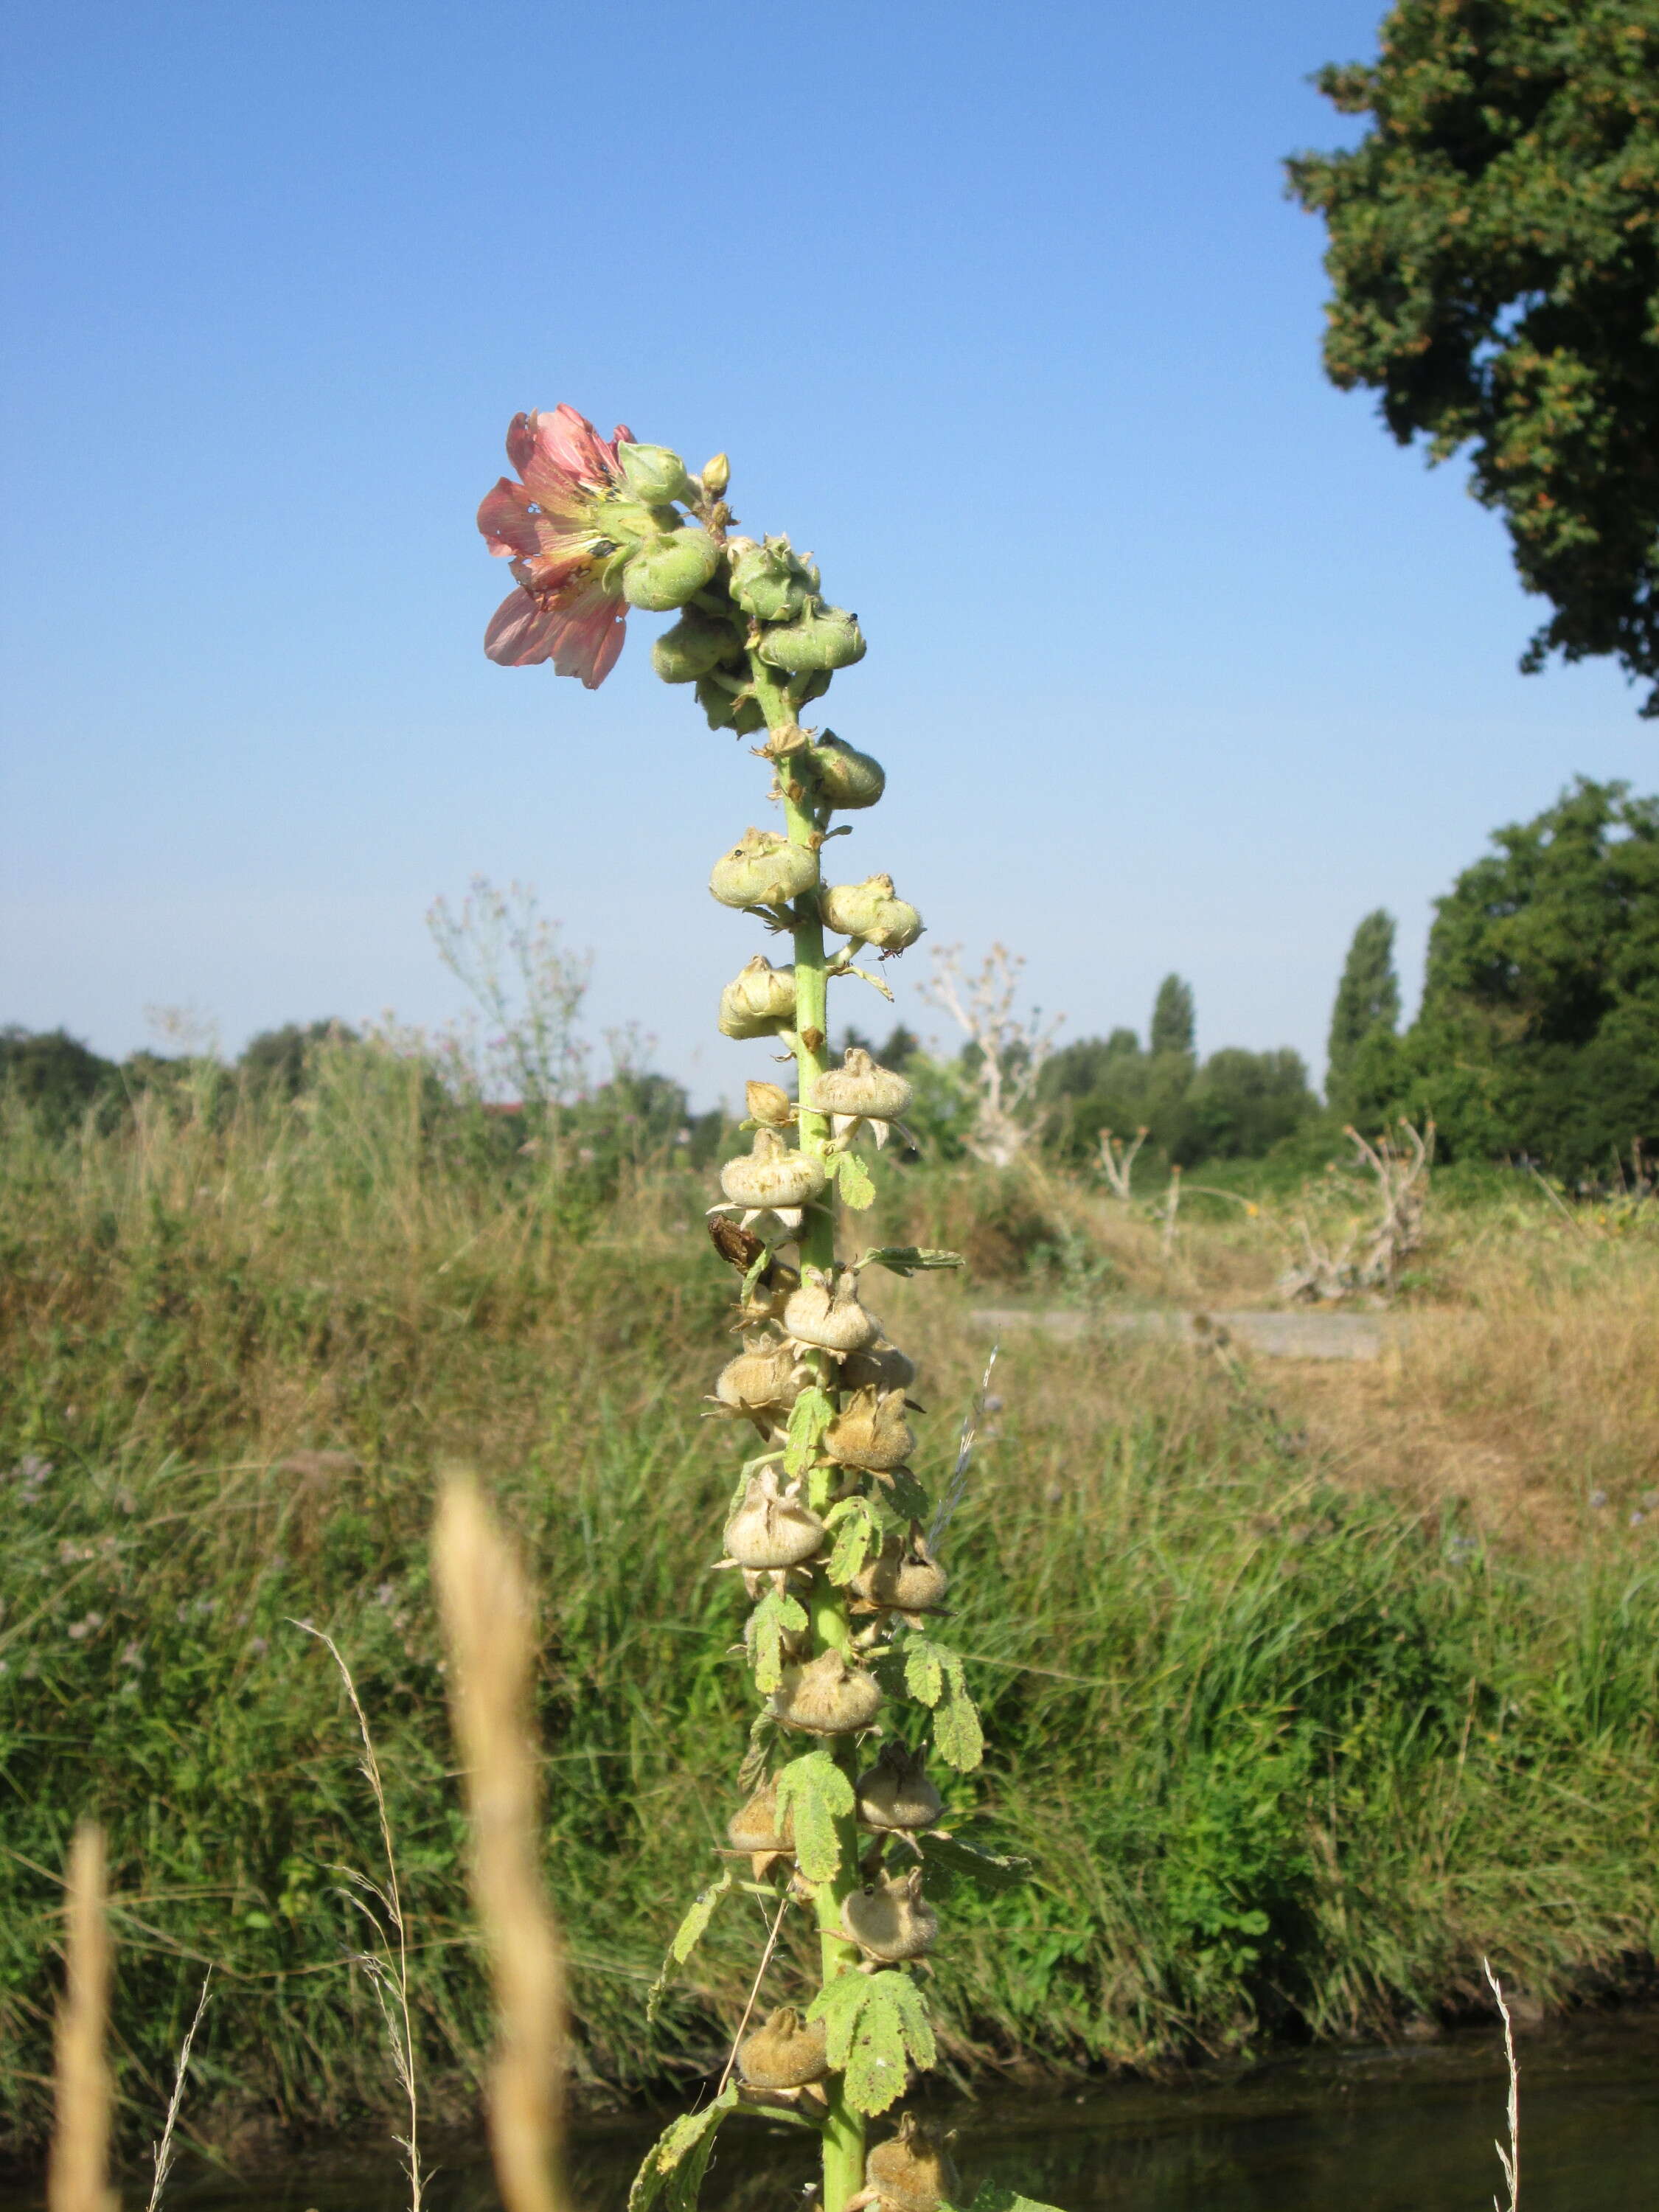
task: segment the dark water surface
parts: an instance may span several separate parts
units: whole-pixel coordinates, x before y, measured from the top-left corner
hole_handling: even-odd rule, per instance
[[[1174,2087],[1107,2087],[1079,2097],[1010,2096],[951,2106],[967,2195],[985,2179],[1006,2181],[1070,2212],[1480,2212],[1504,2191],[1492,2139],[1504,2134],[1505,2081],[1497,2037],[1485,2030],[1403,2051],[1364,2051],[1273,2061],[1243,2073]],[[1522,2212],[1659,2212],[1659,2015],[1625,2016],[1547,2032],[1521,2043]],[[262,2164],[235,2180],[180,2164],[167,2197],[167,2212],[398,2212],[408,2200],[392,2154],[364,2142],[359,2154]],[[726,2124],[702,2194],[705,2212],[757,2212],[803,2203],[811,2147],[801,2131],[740,2118]],[[622,2212],[630,2177],[656,2126],[632,2120],[582,2128],[572,2145],[573,2184],[580,2212]],[[482,2151],[470,2148],[445,2164],[428,2192],[429,2212],[493,2212],[497,2200]],[[148,2193],[133,2175],[125,2193],[130,2206]]]

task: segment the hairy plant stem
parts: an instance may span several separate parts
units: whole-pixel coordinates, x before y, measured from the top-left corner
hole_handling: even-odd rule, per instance
[[[795,1045],[799,1098],[804,1102],[828,1066],[827,968],[823,924],[814,893],[798,901],[793,937],[796,998]],[[833,2077],[829,2112],[823,2126],[823,2212],[840,2212],[864,2185],[865,2128],[863,2116],[847,2106],[840,2075]],[[841,1904],[859,1881],[857,1825],[850,1815],[836,1822],[841,1862],[834,1880],[817,1886],[816,1904],[820,1935],[823,1984],[858,1967],[860,1950],[840,1934]],[[776,763],[788,838],[793,844],[817,847],[824,824],[793,758]],[[815,1578],[810,1611],[814,1650],[850,1648],[851,1636],[846,1599],[820,1572]],[[831,1181],[822,1205],[806,1210],[798,1247],[802,1265],[829,1270],[835,1260],[836,1188]],[[771,733],[794,726],[797,709],[786,682],[751,653],[751,682]],[[809,1111],[803,1103],[798,1111],[800,1148],[823,1155],[832,1134],[829,1117]],[[821,1511],[836,1484],[835,1469],[823,1468],[809,1476],[811,1504]],[[849,1740],[837,1739],[833,1754],[851,1781],[855,1778],[856,1753]],[[812,1359],[824,1389],[835,1391],[834,1364],[826,1352]]]

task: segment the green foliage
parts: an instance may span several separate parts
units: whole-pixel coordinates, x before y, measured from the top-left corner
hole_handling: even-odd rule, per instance
[[[872,1553],[879,1547],[881,1534],[872,1500],[861,1495],[845,1499],[832,1508],[826,1518],[826,1526],[837,1533],[825,1571],[829,1583],[837,1587],[846,1587],[854,1580]]]
[[[1471,446],[1474,494],[1504,516],[1522,584],[1553,604],[1522,665],[1615,653],[1632,677],[1652,684],[1643,712],[1659,713],[1659,386],[1654,349],[1659,267],[1659,11],[1650,0],[1400,0],[1385,18],[1378,62],[1326,68],[1318,84],[1343,115],[1370,117],[1374,126],[1354,149],[1290,161],[1291,190],[1327,221],[1333,294],[1323,349],[1327,371],[1338,386],[1377,390],[1386,424],[1402,444],[1422,436],[1436,461]]]
[[[1370,1039],[1355,1057],[1355,1089],[1375,1120],[1399,1112],[1434,1119],[1450,1157],[1480,1158],[1520,1152],[1540,1157],[1561,1174],[1603,1173],[1634,1138],[1659,1142],[1659,798],[1631,798],[1626,785],[1580,781],[1534,821],[1496,831],[1496,851],[1467,868],[1436,907],[1421,1014],[1403,1040]]]
[[[1259,1158],[1294,1133],[1317,1111],[1302,1057],[1288,1047],[1260,1053],[1225,1047],[1209,1057],[1195,1075],[1184,1101],[1184,1130],[1173,1152],[1182,1165],[1208,1159]]]
[[[1355,1111],[1354,1063],[1361,1047],[1378,1030],[1392,1036],[1398,1029],[1401,999],[1394,963],[1395,925],[1392,916],[1379,908],[1364,917],[1354,931],[1334,1000],[1328,1036],[1326,1097],[1333,1109],[1349,1118]]]
[[[1149,1032],[1149,1051],[1153,1057],[1167,1054],[1192,1054],[1195,1049],[1195,1009],[1192,987],[1173,972],[1164,978],[1156,996]]]
[[[985,1741],[977,1711],[967,1690],[965,1671],[960,1656],[932,1639],[912,1633],[904,1646],[904,1680],[908,1694],[931,1711],[933,1741],[941,1758],[959,1772],[969,1772],[981,1764]]]
[[[270,1089],[286,1098],[296,1097],[306,1088],[314,1051],[320,1046],[344,1047],[356,1042],[356,1032],[342,1021],[330,1019],[305,1024],[291,1023],[256,1034],[244,1048],[236,1063],[252,1085]]]
[[[813,1462],[823,1435],[836,1411],[833,1401],[821,1387],[812,1384],[801,1391],[791,1409],[786,1433],[784,1467],[786,1474],[793,1477],[804,1472]]]
[[[745,1639],[757,1691],[768,1695],[778,1689],[781,1680],[787,1637],[804,1632],[809,1624],[805,1610],[796,1599],[773,1585],[767,1589],[745,1623]]]
[[[834,1156],[834,1166],[842,1201],[852,1211],[866,1211],[874,1202],[875,1187],[865,1163],[856,1152],[848,1150]]]
[[[653,2025],[676,1967],[683,1966],[706,1933],[720,1899],[732,1890],[733,1873],[729,1867],[718,1881],[698,1893],[672,1939],[661,1970],[647,1993],[646,2012],[647,2027]]]
[[[848,1970],[825,1985],[811,2002],[808,2016],[826,2022],[826,2052],[832,2069],[842,2069],[843,2094],[853,2110],[871,2117],[887,2110],[903,2093],[909,2067],[926,2072],[936,2063],[937,2051],[933,2031],[916,1985],[906,1972],[890,1968],[872,1975]]]
[[[0,1028],[0,1096],[8,1096],[40,1115],[45,1125],[56,1133],[75,1127],[90,1109],[112,1094],[119,1082],[116,1065],[100,1057],[63,1030],[37,1034],[15,1024]]]
[[[737,2085],[730,2084],[702,2109],[682,2115],[672,2123],[647,2156],[629,2192],[627,2212],[649,2212],[660,2202],[665,2212],[696,2212],[701,2188],[720,2125],[738,2102]]]
[[[1289,1048],[1261,1052],[1224,1047],[1199,1066],[1187,1052],[1141,1053],[1133,1031],[1120,1029],[1105,1040],[1081,1039],[1051,1058],[1039,1077],[1039,1097],[1049,1109],[1046,1139],[1051,1156],[1080,1165],[1093,1159],[1103,1129],[1127,1139],[1143,1126],[1150,1131],[1149,1167],[1260,1156],[1304,1125],[1317,1110],[1303,1060]]]
[[[841,1867],[841,1843],[836,1823],[850,1819],[854,1808],[854,1786],[828,1751],[820,1747],[787,1764],[777,1774],[777,1804],[780,1821],[793,1818],[797,1863],[808,1880],[820,1881],[834,1879]]]

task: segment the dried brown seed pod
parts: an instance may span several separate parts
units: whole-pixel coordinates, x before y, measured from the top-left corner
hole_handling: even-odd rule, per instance
[[[881,1392],[871,1384],[854,1393],[851,1400],[830,1423],[823,1440],[827,1455],[839,1465],[872,1471],[887,1471],[905,1464],[915,1448],[915,1438],[906,1418],[906,1401],[902,1389]]]
[[[884,1745],[874,1765],[860,1777],[856,1785],[858,1816],[866,1826],[881,1832],[912,1832],[934,1827],[944,1813],[943,1799],[926,1774],[924,1756],[896,1741]]]
[[[882,1121],[896,1120],[906,1111],[912,1098],[912,1086],[903,1076],[878,1066],[866,1049],[855,1046],[846,1050],[843,1066],[817,1077],[806,1102],[813,1110],[827,1114]]]
[[[830,1648],[806,1664],[786,1667],[780,1686],[769,1700],[768,1711],[784,1725],[812,1734],[832,1736],[854,1733],[871,1724],[884,1701],[879,1686],[866,1670],[850,1662],[842,1652]]]
[[[869,1607],[908,1613],[919,1613],[937,1609],[942,1603],[949,1583],[945,1571],[933,1557],[924,1537],[914,1530],[908,1539],[892,1534],[885,1540],[879,1553],[856,1576],[851,1587],[855,1597]]]
[[[797,2088],[822,2078],[828,2071],[825,2024],[805,2020],[793,2007],[782,2007],[772,2012],[759,2028],[743,2041],[738,2051],[738,2071],[744,2081],[763,2089]]]
[[[789,1148],[775,1128],[763,1127],[755,1133],[751,1152],[724,1164],[720,1173],[721,1190],[731,1202],[750,1208],[796,1208],[822,1193],[827,1176],[823,1161],[814,1155]]]
[[[842,1931],[872,1958],[890,1964],[923,1956],[932,1948],[939,1931],[938,1915],[921,1895],[922,1869],[919,1866],[905,1875],[880,1875],[848,1895],[842,1908]]]
[[[725,1527],[726,1557],[744,1569],[760,1571],[784,1570],[801,1564],[817,1553],[825,1536],[824,1524],[800,1498],[779,1493],[774,1470],[769,1467],[750,1482],[745,1496]]]
[[[879,1333],[879,1323],[859,1304],[857,1279],[849,1271],[838,1272],[832,1279],[816,1269],[806,1269],[800,1287],[787,1299],[782,1322],[788,1334],[799,1343],[841,1352],[860,1351],[873,1342]]]
[[[882,1340],[866,1348],[848,1355],[842,1365],[840,1380],[845,1389],[856,1390],[872,1385],[882,1391],[907,1389],[915,1382],[916,1370],[914,1363],[897,1347]]]
[[[714,1394],[718,1402],[734,1413],[756,1418],[785,1412],[799,1394],[803,1378],[792,1347],[763,1332],[744,1336],[744,1349],[726,1364],[716,1379]]]
[[[943,2132],[923,2126],[912,2114],[902,2117],[896,2136],[871,2148],[866,2161],[866,2185],[890,2212],[939,2212],[939,2206],[960,2201],[960,2180],[948,2150],[956,2131]]]
[[[769,1082],[751,1080],[745,1083],[745,1103],[748,1117],[764,1126],[779,1128],[787,1127],[794,1118],[794,1103],[780,1085]]]
[[[731,1848],[738,1853],[792,1855],[794,1850],[793,1814],[778,1819],[776,1778],[769,1779],[759,1787],[729,1820],[726,1833]]]

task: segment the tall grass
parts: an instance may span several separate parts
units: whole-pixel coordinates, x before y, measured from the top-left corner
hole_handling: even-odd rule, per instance
[[[730,1492],[737,1441],[684,1410],[721,1358],[724,1285],[707,1248],[695,1178],[646,1164],[647,1205],[612,1209],[551,1163],[434,1108],[416,1072],[362,1054],[330,1062],[299,1105],[191,1112],[144,1103],[131,1132],[55,1143],[15,1115],[0,1135],[7,1204],[0,1279],[0,2125],[21,2145],[46,2129],[57,1869],[79,1814],[103,1824],[121,1960],[112,2049],[126,2110],[156,2110],[209,1961],[216,1997],[198,2039],[192,2110],[198,2127],[319,2126],[392,2100],[376,1998],[335,1869],[374,1862],[380,1828],[329,1655],[289,1620],[324,1627],[348,1659],[377,1752],[408,1923],[410,2026],[429,2123],[468,2111],[489,2059],[491,2005],[463,1923],[463,1834],[426,1557],[439,1464],[461,1457],[487,1482],[544,1597],[535,1698],[552,1814],[545,1862],[568,1944],[576,2081],[654,2093],[718,2072],[750,1988],[756,1900],[730,1897],[647,2039],[641,2003],[683,1899],[708,1878],[730,1804],[701,1747],[739,1741],[749,1721],[730,1578],[686,1573]],[[988,1837],[1036,1862],[1025,1889],[952,1901],[961,1935],[936,1984],[949,2062],[963,2075],[1012,2063],[1156,2065],[1264,2037],[1387,2033],[1407,2014],[1483,2003],[1480,1959],[1547,2003],[1631,1985],[1656,1949],[1659,1589],[1646,1531],[1591,1515],[1547,1544],[1485,1536],[1476,1514],[1301,1443],[1279,1397],[1174,1346],[1085,1340],[999,1361],[1000,1413],[949,1533],[967,1600],[951,1627],[988,1710]],[[965,1406],[983,1370],[969,1287],[922,1301],[895,1283],[883,1318],[921,1358],[927,1403]],[[1616,1259],[1652,1295],[1638,1253]]]

